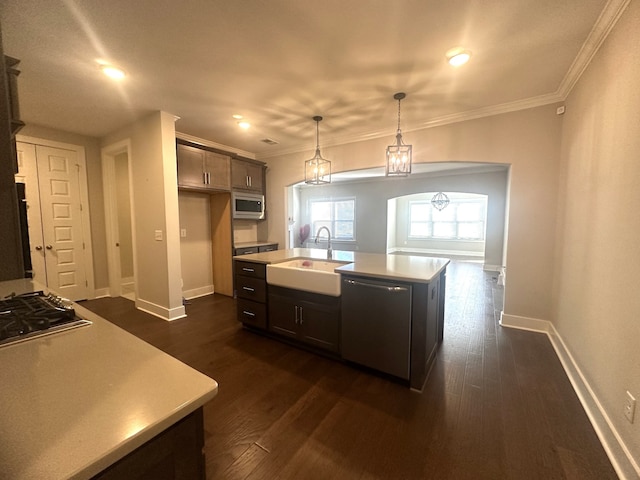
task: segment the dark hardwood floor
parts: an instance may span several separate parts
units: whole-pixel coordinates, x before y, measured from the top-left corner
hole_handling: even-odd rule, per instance
[[[246,331],[235,321],[235,300],[217,294],[191,301],[187,308],[188,317],[170,323],[133,309],[133,303],[123,298],[107,298],[83,302],[84,306],[218,381],[219,393],[204,409],[207,479],[616,479],[616,475],[545,334],[502,328],[497,323],[503,295],[491,274],[482,271],[480,263],[453,262],[448,269],[445,334],[434,368],[422,393],[414,392],[399,384],[343,364]]]

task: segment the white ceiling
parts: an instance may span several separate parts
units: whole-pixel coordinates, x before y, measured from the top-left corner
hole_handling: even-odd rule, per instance
[[[446,0],[183,0],[3,0],[0,4],[0,17],[5,54],[20,59],[19,95],[23,121],[100,138],[150,112],[160,110],[179,116],[177,131],[257,154],[258,159],[289,151],[313,151],[315,140],[314,114],[325,117],[320,126],[320,146],[386,135],[393,142],[397,119],[396,91],[408,93],[402,104],[402,128],[408,141],[411,129],[563,100],[604,36],[624,0]],[[474,52],[470,62],[457,70],[447,64],[444,53],[453,46],[462,46]],[[121,66],[129,76],[118,84],[103,75],[96,65],[99,58]],[[231,114],[242,114],[254,126],[248,131],[240,130]],[[260,140],[269,138],[279,143],[271,147]]]

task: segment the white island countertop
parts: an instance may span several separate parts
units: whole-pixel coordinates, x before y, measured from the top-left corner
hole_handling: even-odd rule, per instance
[[[217,382],[78,305],[74,304],[77,315],[94,323],[79,328],[0,347],[0,440],[0,477],[14,479],[84,479],[92,477],[206,403],[217,394]],[[0,282],[0,294],[2,298],[13,292],[18,294],[43,289],[26,280]]]
[[[451,261],[446,258],[389,254],[364,253],[349,251],[337,251],[333,250],[330,260],[344,263],[334,269],[336,273],[418,283],[428,283],[441,273]],[[242,261],[248,261],[267,264],[274,264],[297,258],[310,258],[320,260],[327,260],[327,249],[295,248],[291,249],[237,256],[233,258]]]

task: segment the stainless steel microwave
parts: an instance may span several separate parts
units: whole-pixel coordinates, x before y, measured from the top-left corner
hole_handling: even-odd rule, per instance
[[[260,194],[233,192],[232,195],[232,214],[234,219],[248,219],[259,220],[264,219],[264,196]]]

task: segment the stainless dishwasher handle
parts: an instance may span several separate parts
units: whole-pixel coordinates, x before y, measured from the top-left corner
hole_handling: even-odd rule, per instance
[[[367,287],[371,288],[380,289],[390,292],[399,292],[409,290],[405,287],[395,286],[387,286],[356,281],[354,280],[346,279],[345,281],[349,284],[359,286]]]

